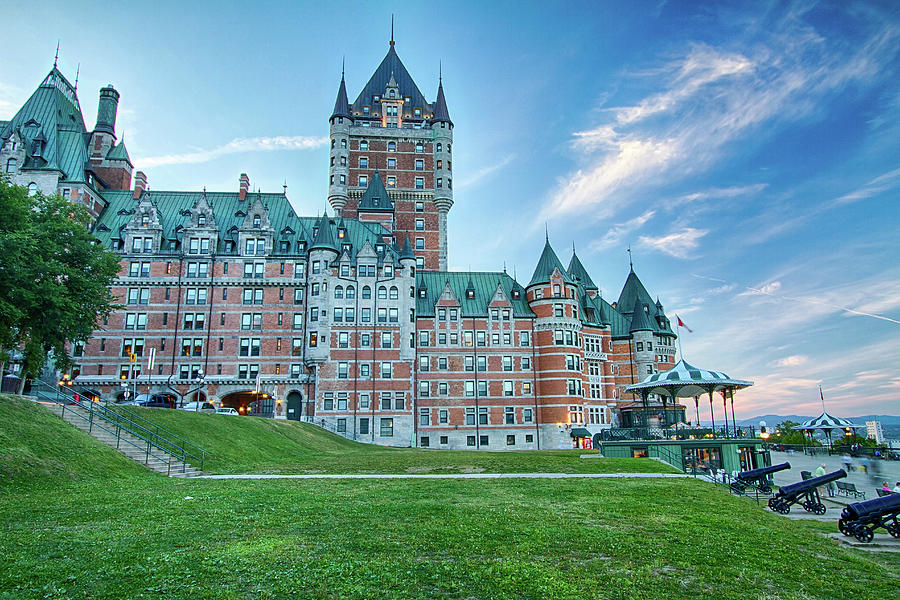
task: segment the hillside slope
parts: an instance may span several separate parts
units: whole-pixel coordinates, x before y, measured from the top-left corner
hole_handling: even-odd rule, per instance
[[[41,405],[17,396],[0,395],[0,484],[8,485],[23,481],[34,482],[42,480],[70,480],[147,475],[152,473],[118,452],[65,422]]]

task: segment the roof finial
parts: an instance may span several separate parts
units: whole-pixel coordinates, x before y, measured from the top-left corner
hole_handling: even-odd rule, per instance
[[[503,271],[505,275],[507,271],[506,265],[506,261],[504,259],[503,264]]]
[[[287,185],[286,180],[285,178],[283,185],[283,192],[286,197],[286,191],[288,186]]]
[[[53,68],[56,69],[58,64],[58,57],[60,44],[60,40],[58,38],[58,40],[54,62]]]
[[[633,270],[632,253],[630,246],[630,244],[627,248],[627,251],[629,255],[629,263],[631,270]]]
[[[820,386],[819,384],[820,396],[823,408],[823,413],[826,412],[825,406],[824,397],[821,384]]]
[[[439,85],[443,84],[442,83],[442,61],[439,60]]]
[[[74,89],[77,93],[77,88],[80,71],[80,63],[78,63],[76,73],[74,87]]]
[[[545,222],[545,241],[548,245],[549,243],[549,231],[547,222]]]
[[[394,16],[392,12],[391,19],[391,34],[390,45],[393,46],[395,45],[394,36]]]
[[[573,255],[577,254],[576,253],[576,248],[574,240],[573,239],[572,245],[573,251]]]
[[[342,56],[342,80],[344,79],[345,71],[345,56]]]

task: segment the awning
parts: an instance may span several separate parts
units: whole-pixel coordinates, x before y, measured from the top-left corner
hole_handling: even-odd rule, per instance
[[[571,436],[574,438],[591,438],[592,434],[588,430],[584,428],[574,428],[571,432]]]

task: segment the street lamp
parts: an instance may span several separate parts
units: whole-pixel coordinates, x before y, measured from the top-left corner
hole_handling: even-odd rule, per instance
[[[122,389],[124,399],[127,401],[129,396],[128,386],[127,382],[121,380],[120,385]]]
[[[195,379],[196,387],[191,390],[188,395],[190,396],[191,394],[200,390],[203,388],[205,376],[202,370],[198,371]],[[201,403],[199,399],[195,399],[195,411],[198,412]]]

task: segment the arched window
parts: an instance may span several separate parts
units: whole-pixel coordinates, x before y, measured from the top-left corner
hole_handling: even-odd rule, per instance
[[[31,182],[28,186],[28,195],[31,197],[36,195],[38,191],[37,185],[35,182]]]
[[[201,227],[205,227],[206,225],[206,216],[204,215],[199,215],[198,218],[198,226]]]
[[[392,89],[391,89],[389,93],[390,98],[395,98],[396,96],[396,91]]]
[[[355,297],[355,287],[351,285],[348,285],[346,291],[346,298],[349,299],[354,299]]]
[[[370,299],[371,297],[371,288],[368,286],[363,286],[361,294],[361,298],[364,299]]]
[[[399,296],[399,292],[397,287],[395,286],[391,286],[389,294],[389,298],[392,300],[396,300]]]
[[[254,215],[253,218],[253,228],[257,228],[261,227],[261,219],[259,215]]]
[[[442,145],[441,143],[437,143],[436,146],[436,152],[441,152],[442,150]]]
[[[394,152],[396,149],[396,143],[392,141],[390,143],[389,141],[387,147],[389,152]]]
[[[334,297],[337,299],[343,298],[343,293],[344,289],[342,285],[337,285],[334,289]]]
[[[6,165],[6,172],[9,173],[15,173],[17,166],[17,159],[15,158],[9,158]]]
[[[381,285],[378,289],[378,299],[387,299],[387,291],[386,287],[382,286]]]

